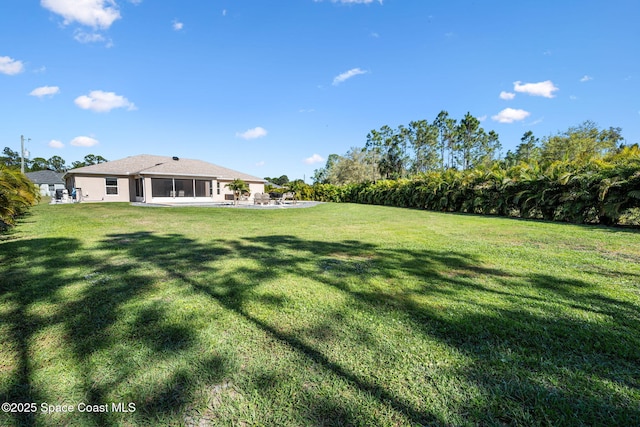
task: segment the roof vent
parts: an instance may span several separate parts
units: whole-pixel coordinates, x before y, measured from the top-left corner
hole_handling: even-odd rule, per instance
[[[175,156],[174,156],[171,158],[175,161],[178,161],[179,159],[179,157]]]

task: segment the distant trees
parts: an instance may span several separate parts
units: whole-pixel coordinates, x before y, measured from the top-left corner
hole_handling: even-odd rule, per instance
[[[25,172],[34,172],[48,169],[59,173],[66,172],[69,168],[63,158],[59,156],[53,156],[47,159],[43,157],[35,157],[31,159],[24,158],[25,166]],[[20,169],[20,152],[15,151],[8,147],[5,147],[0,158],[0,164],[11,169]],[[102,156],[93,154],[87,154],[82,161],[76,161],[71,164],[72,169],[103,163],[109,161]]]
[[[287,185],[290,181],[287,175],[283,175],[279,177],[264,177],[265,180],[271,183],[279,186],[283,186]]]
[[[65,172],[69,169],[64,159],[59,156],[53,156],[48,159],[41,157],[36,157],[29,159],[25,158],[25,171],[30,172],[42,170],[52,170],[60,173]],[[11,169],[20,169],[21,165],[21,160],[20,153],[9,148],[5,147],[0,158],[0,164]],[[107,162],[107,159],[99,155],[89,154],[84,157],[83,161],[74,161],[70,168],[77,168]]]
[[[558,160],[566,161],[571,160],[581,162],[585,162],[593,158],[597,158],[602,157],[614,151],[622,140],[621,128],[598,129],[597,125],[591,121],[586,121],[578,126],[571,127],[566,131],[544,139],[541,148],[542,152],[541,157],[543,161],[550,162]]]
[[[563,132],[539,139],[530,131],[525,132],[515,150],[507,152],[504,159],[498,161],[501,145],[495,131],[484,132],[479,120],[467,113],[459,122],[449,118],[447,111],[442,111],[433,122],[415,121],[395,129],[384,126],[367,134],[367,143],[363,149],[353,148],[343,156],[331,154],[324,168],[315,171],[313,186],[308,186],[301,192],[305,197],[323,201],[367,203],[455,212],[463,212],[584,223],[640,225],[640,149],[637,144],[624,146],[620,128],[599,129],[594,122],[586,121]],[[364,165],[377,169],[378,174],[359,173]]]
[[[60,173],[67,171],[67,167],[64,159],[59,156],[52,156],[52,157],[48,159],[48,163],[49,169],[53,170]]]
[[[75,161],[71,164],[73,169],[107,162],[109,161],[100,155],[89,154],[84,157],[84,161]]]
[[[9,148],[10,147],[4,147],[2,154],[3,154],[0,158],[0,164],[8,168],[14,168],[20,169],[21,164],[21,160],[20,153]]]
[[[401,125],[394,129],[387,125],[367,133],[365,146],[361,148],[353,147],[344,155],[330,154],[324,167],[316,170],[313,177],[314,183],[346,184],[384,179],[399,179],[448,168],[467,170],[483,165],[490,165],[499,158],[501,146],[498,134],[493,130],[486,132],[480,125],[480,121],[468,112],[459,122],[449,117],[448,112],[442,110],[433,121],[421,120],[411,121],[407,126]]]
[[[386,179],[396,179],[431,171],[452,168],[465,170],[489,164],[498,159],[501,147],[498,134],[494,131],[486,132],[480,125],[480,120],[468,113],[459,122],[449,117],[447,111],[441,111],[431,123],[425,120],[411,121],[408,126],[399,125],[397,129],[393,129],[386,125],[377,130],[369,131],[364,150],[378,158],[379,174]]]
[[[525,132],[520,143],[516,148],[515,152],[508,151],[504,160],[507,166],[512,166],[519,163],[540,163],[544,165],[549,165],[556,161],[585,163],[593,159],[603,158],[621,148],[623,139],[621,128],[600,129],[593,121],[586,121],[577,126],[573,126],[563,132],[540,139],[535,137],[531,131]]]
[[[343,157],[336,154],[329,155],[325,167],[315,170],[312,180],[316,183],[328,183],[338,185],[356,183],[375,180],[380,178],[378,166],[372,156],[367,156],[367,152],[360,148],[356,147],[352,147]]]
[[[322,201],[360,203],[426,209],[447,212],[458,212],[592,224],[640,226],[640,148],[636,145],[621,147],[603,157],[594,157],[585,162],[557,160],[545,165],[535,161],[508,166],[503,162],[495,162],[491,165],[464,170],[450,169],[434,171],[408,178],[337,185],[317,183],[305,189],[304,197]]]
[[[48,160],[44,158],[40,157],[35,157],[29,161],[29,171],[36,171],[45,170],[49,168]]]

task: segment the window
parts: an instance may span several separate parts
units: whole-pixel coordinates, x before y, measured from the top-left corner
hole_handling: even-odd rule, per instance
[[[186,179],[156,178],[151,178],[151,185],[152,197],[206,197],[211,194],[212,189],[211,185],[211,181],[202,180]]]
[[[49,193],[50,192],[54,192],[55,190],[55,185],[53,184],[48,184]]]
[[[220,195],[221,193],[220,182],[215,183],[217,184],[217,194]]]
[[[144,195],[143,182],[143,178],[139,178],[135,179],[135,187],[136,197],[143,197]]]
[[[193,181],[192,179],[175,179],[175,189],[177,197],[194,197]]]
[[[207,197],[210,193],[210,189],[211,185],[210,181],[199,180],[195,180],[195,193],[196,197]]]
[[[106,194],[109,195],[117,195],[118,193],[118,185],[117,178],[107,178],[105,179],[106,183]]]
[[[164,178],[152,178],[151,182],[152,184],[152,197],[173,197],[173,180]]]

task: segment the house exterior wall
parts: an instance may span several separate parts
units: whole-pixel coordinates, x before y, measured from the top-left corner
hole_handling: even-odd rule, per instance
[[[53,191],[51,191],[49,186],[50,184],[37,184],[38,188],[39,186],[39,191],[42,196],[55,197],[55,190],[62,189],[66,188],[63,184],[51,184],[52,186],[53,185]]]
[[[226,185],[232,181],[201,178],[173,176],[136,176],[120,177],[88,175],[75,175],[67,179],[67,187],[70,193],[74,187],[80,197],[79,202],[123,202],[168,203],[174,204],[181,203],[200,203],[223,202],[232,200],[233,192]],[[180,196],[178,191],[172,196],[154,197],[152,189],[152,178],[197,180],[210,182],[210,194],[205,197],[187,196]],[[264,192],[264,183],[248,182],[251,195]],[[117,194],[107,194],[107,178],[117,179]],[[136,179],[142,179],[142,195],[136,195]]]
[[[264,193],[264,183],[249,183],[249,185],[251,196],[255,195],[257,193]]]
[[[71,181],[70,185],[75,188],[77,192],[81,194],[81,202],[130,202],[130,198],[129,177],[86,176],[75,175]],[[117,194],[107,194],[106,178],[114,178],[117,183]]]

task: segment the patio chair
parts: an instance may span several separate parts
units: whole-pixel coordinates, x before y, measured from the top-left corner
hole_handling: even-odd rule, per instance
[[[263,193],[256,193],[254,196],[254,204],[259,204],[261,205],[270,203],[270,198],[269,194]]]
[[[287,192],[282,195],[282,200],[284,204],[287,201],[291,201],[293,204],[297,203],[297,200],[294,192]]]

